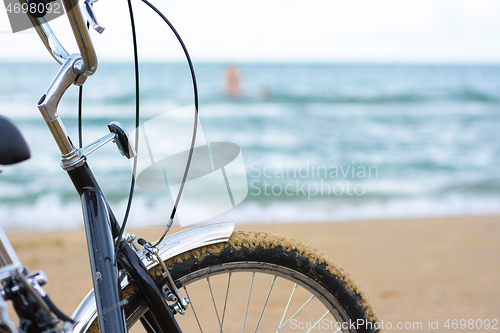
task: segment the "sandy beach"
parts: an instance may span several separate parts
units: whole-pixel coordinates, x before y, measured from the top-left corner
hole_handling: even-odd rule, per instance
[[[500,216],[475,216],[414,219],[380,220],[321,223],[294,223],[237,225],[238,230],[256,230],[282,234],[299,239],[320,249],[345,269],[365,292],[380,320],[387,322],[422,322],[425,332],[429,322],[439,320],[441,326],[447,319],[500,319],[500,289],[497,284],[500,279]],[[30,271],[41,269],[48,275],[49,281],[45,288],[54,301],[67,313],[71,313],[91,288],[91,282],[84,230],[75,231],[9,233],[10,238],[22,261]],[[159,227],[128,231],[154,241],[161,231]]]

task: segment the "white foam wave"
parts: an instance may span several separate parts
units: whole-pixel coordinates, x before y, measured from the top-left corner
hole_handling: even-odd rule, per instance
[[[439,198],[424,197],[418,198],[396,199],[383,200],[379,199],[367,200],[359,202],[348,202],[344,200],[323,200],[295,202],[277,202],[270,204],[244,203],[232,210],[218,217],[219,220],[232,220],[242,223],[298,222],[303,222],[350,221],[354,220],[377,219],[419,218],[449,216],[480,215],[491,215],[500,214],[500,208],[498,204],[500,197],[496,196],[484,197],[477,197],[461,195],[453,195]]]
[[[294,202],[274,202],[270,204],[262,204],[254,202],[245,202],[233,209],[206,222],[230,220],[240,223],[299,222],[305,223],[310,222],[343,221],[371,219],[417,218],[448,216],[479,215],[489,215],[500,214],[499,196],[483,196],[451,195],[439,199],[428,197],[384,200],[376,199],[357,202],[350,202],[343,200],[321,200]],[[44,230],[77,229],[83,227],[81,207],[78,202],[64,203],[55,195],[41,197],[34,205],[0,205],[1,226],[7,230]],[[171,205],[141,197],[135,197],[128,225],[130,227],[137,227],[164,226],[170,213]],[[126,205],[126,200],[113,206],[117,219],[121,221]]]

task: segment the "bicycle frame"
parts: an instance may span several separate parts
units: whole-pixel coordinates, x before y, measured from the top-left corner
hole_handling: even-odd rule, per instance
[[[126,332],[125,316],[122,308],[118,269],[116,262],[131,278],[138,287],[149,307],[151,313],[147,319],[155,332],[181,332],[173,316],[173,311],[166,301],[162,288],[165,284],[156,282],[148,272],[146,256],[141,259],[135,251],[126,243],[120,247],[116,259],[114,247],[119,240],[119,226],[107,201],[92,173],[86,161],[86,157],[93,149],[77,149],[72,142],[57,111],[58,104],[67,89],[72,85],[80,86],[97,70],[97,58],[91,41],[77,0],[62,0],[80,50],[81,54],[69,54],[56,38],[45,19],[30,18],[43,42],[54,58],[62,65],[57,75],[38,103],[38,107],[61,152],[62,168],[67,171],[81,199],[94,288],[93,295],[101,333],[112,332]],[[190,243],[180,249],[189,249],[208,244],[228,240],[234,226],[230,225],[230,233],[226,227],[223,233],[216,233],[214,237],[204,238],[202,243]],[[89,296],[84,302],[85,306],[75,313],[76,320],[88,323],[88,318],[82,318],[82,313],[88,314]],[[99,144],[103,141],[109,142],[113,137],[99,139],[95,144]],[[86,11],[91,10],[90,5],[85,1]],[[164,245],[168,238],[160,244]]]

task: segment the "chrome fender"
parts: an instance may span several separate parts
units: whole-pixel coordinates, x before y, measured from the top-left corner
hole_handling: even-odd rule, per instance
[[[232,234],[234,227],[234,222],[221,222],[204,225],[184,230],[166,237],[158,246],[160,256],[163,261],[188,251],[207,245],[219,243],[227,241]],[[80,304],[71,317],[76,321],[72,331],[74,333],[84,333],[97,316],[97,312],[94,294],[92,289]],[[157,260],[142,248],[137,254],[146,267],[149,269],[158,264]],[[128,278],[124,278],[121,282],[122,289],[129,284]]]

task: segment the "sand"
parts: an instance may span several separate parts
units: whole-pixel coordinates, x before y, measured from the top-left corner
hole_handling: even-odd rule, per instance
[[[306,242],[320,249],[344,268],[365,292],[379,319],[385,322],[422,322],[425,332],[429,322],[439,321],[441,327],[448,319],[500,319],[500,216],[477,216],[473,217],[455,217],[315,223],[289,223],[238,225],[237,230],[257,230],[283,234]],[[71,313],[91,288],[91,282],[84,230],[73,231],[8,233],[10,238],[22,261],[30,271],[41,269],[47,274],[50,282],[44,287],[54,301],[67,313]],[[149,240],[155,240],[161,231],[159,227],[131,231]],[[439,331],[448,331],[442,327]]]

